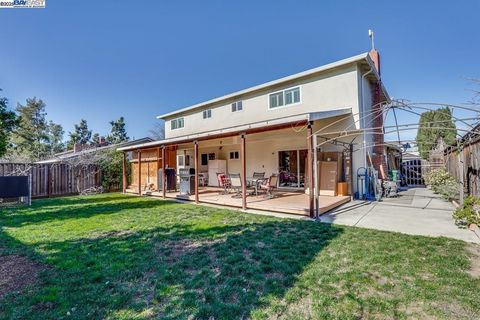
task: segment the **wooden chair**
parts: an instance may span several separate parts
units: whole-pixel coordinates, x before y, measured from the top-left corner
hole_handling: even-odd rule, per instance
[[[271,175],[269,179],[265,180],[265,182],[260,185],[260,188],[266,192],[266,198],[270,199],[274,198],[274,192],[277,188],[278,178],[278,176],[274,174],[272,175]]]
[[[230,174],[229,176],[230,184],[231,188],[235,191],[235,194],[231,197],[234,198],[241,198],[242,196],[242,183],[240,174]]]

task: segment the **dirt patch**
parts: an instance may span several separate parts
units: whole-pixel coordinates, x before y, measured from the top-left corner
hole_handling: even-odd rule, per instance
[[[470,244],[468,245],[467,246],[467,252],[469,253],[471,262],[471,267],[469,271],[468,269],[468,273],[473,277],[479,279],[480,277],[480,245]]]
[[[23,256],[12,254],[8,255],[0,256],[0,300],[6,295],[10,293],[23,291],[22,290],[26,287],[35,283],[39,272],[45,269],[45,266],[39,263],[34,262]]]
[[[171,240],[164,241],[156,245],[156,249],[160,256],[165,258],[169,262],[180,260],[184,255],[192,253],[203,248],[207,250],[206,252],[212,260],[216,259],[215,253],[212,249],[214,245],[225,242],[226,241],[225,237],[212,240],[192,240],[184,239],[175,241]]]

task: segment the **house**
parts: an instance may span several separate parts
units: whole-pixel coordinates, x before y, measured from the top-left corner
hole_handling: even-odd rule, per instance
[[[391,101],[381,81],[380,74],[380,54],[375,50],[368,52],[180,109],[157,117],[165,122],[165,139],[119,148],[132,165],[132,184],[128,186],[124,178],[124,191],[178,197],[177,190],[170,192],[165,175],[159,174],[169,168],[181,173],[179,169],[192,168],[191,175],[194,182],[188,196],[190,200],[249,208],[273,210],[311,215],[316,211],[325,211],[345,202],[357,191],[356,171],[360,168],[372,164],[379,170],[386,167],[385,149],[383,145],[383,103]],[[264,173],[265,177],[276,176],[278,197],[267,199],[256,194],[250,196],[246,189],[254,173]],[[229,195],[219,196],[216,173],[240,174],[240,189],[233,198]]]

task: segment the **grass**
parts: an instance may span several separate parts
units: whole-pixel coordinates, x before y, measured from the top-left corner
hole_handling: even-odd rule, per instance
[[[467,272],[470,266],[465,243],[449,239],[411,236],[394,233],[245,214],[239,212],[114,194],[84,197],[74,197],[34,201],[32,207],[2,210],[0,214],[0,255],[21,255],[44,265],[36,283],[19,293],[10,293],[0,301],[0,319],[202,319],[283,318],[287,319],[434,318],[478,319],[480,314],[480,280],[472,278]]]

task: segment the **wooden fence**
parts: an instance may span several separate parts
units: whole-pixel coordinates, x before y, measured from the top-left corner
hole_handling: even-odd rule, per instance
[[[47,164],[11,163],[0,163],[0,176],[20,176],[31,175],[32,179],[32,198],[68,195],[77,194],[92,187],[97,187],[101,185],[101,173],[96,165],[88,165],[75,168],[68,164],[59,163]]]
[[[460,176],[463,172],[464,191],[469,195],[480,196],[480,177],[479,173],[480,169],[479,163],[480,151],[480,141],[476,141],[473,143],[465,144],[463,148],[464,163],[463,164],[463,171],[461,168],[459,149],[455,148],[448,149],[445,155],[445,166],[450,175],[454,177],[459,182],[463,181]]]

